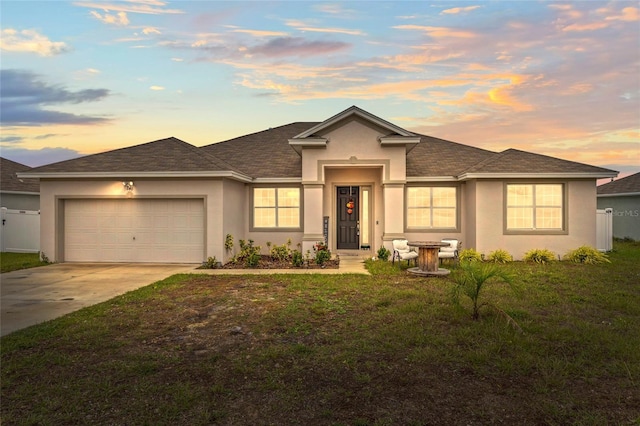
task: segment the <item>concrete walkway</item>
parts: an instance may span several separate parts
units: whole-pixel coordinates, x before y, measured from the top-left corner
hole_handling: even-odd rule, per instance
[[[179,273],[223,275],[270,274],[341,274],[350,273],[369,274],[364,267],[363,257],[356,255],[345,255],[341,257],[339,269],[201,269],[196,269],[198,265],[162,264],[97,264],[67,263],[55,264],[0,274],[0,335],[3,336],[17,330],[62,316],[88,306],[96,304]]]

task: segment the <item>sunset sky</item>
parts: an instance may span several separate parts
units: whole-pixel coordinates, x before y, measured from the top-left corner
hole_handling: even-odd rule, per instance
[[[175,136],[197,147],[297,121],[323,121],[353,104],[408,130],[496,151],[514,148],[619,170],[623,176],[640,171],[640,9],[638,1],[497,1],[487,2],[457,1],[367,2],[256,1],[252,2],[131,0],[127,1],[1,1],[1,116],[0,152],[3,157],[33,166]]]

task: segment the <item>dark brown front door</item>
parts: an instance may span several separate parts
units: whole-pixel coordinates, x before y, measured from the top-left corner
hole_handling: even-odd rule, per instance
[[[359,187],[355,186],[342,186],[337,188],[337,231],[338,235],[337,240],[337,249],[359,249]]]

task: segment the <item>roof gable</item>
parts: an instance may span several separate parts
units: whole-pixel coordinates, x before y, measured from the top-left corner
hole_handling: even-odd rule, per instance
[[[602,185],[597,187],[597,195],[605,195],[640,194],[640,172]]]
[[[307,138],[322,133],[322,131],[344,120],[354,117],[358,117],[374,124],[388,131],[389,134],[403,136],[416,136],[415,134],[399,127],[368,112],[361,109],[356,106],[353,106],[310,128],[294,136],[293,139],[298,139]]]
[[[16,173],[23,172],[31,170],[31,167],[0,157],[0,190],[12,192],[26,192],[39,193],[39,182],[35,179],[26,179],[17,177]]]

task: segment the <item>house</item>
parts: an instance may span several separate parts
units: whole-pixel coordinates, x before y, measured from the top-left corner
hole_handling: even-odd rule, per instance
[[[38,179],[17,178],[17,172],[25,172],[31,169],[30,167],[4,158],[0,157],[0,207],[4,207],[8,209],[37,211],[40,207],[39,184]]]
[[[597,205],[599,209],[613,208],[612,216],[613,226],[613,236],[619,238],[629,238],[640,241],[640,172],[602,185],[597,187]]]
[[[513,149],[498,153],[411,132],[354,106],[322,122],[297,122],[198,148],[173,137],[157,141],[44,166],[21,174],[25,178],[41,179],[41,250],[51,259],[60,261],[169,262],[200,262],[210,256],[227,261],[232,254],[224,246],[226,235],[232,235],[237,244],[239,239],[254,240],[256,245],[282,244],[289,238],[305,252],[326,238],[332,252],[370,247],[374,251],[382,245],[391,248],[393,239],[430,240],[452,237],[461,240],[464,247],[487,253],[500,247],[519,259],[530,248],[547,248],[561,254],[584,244],[596,245],[596,179],[617,176],[615,171]]]

